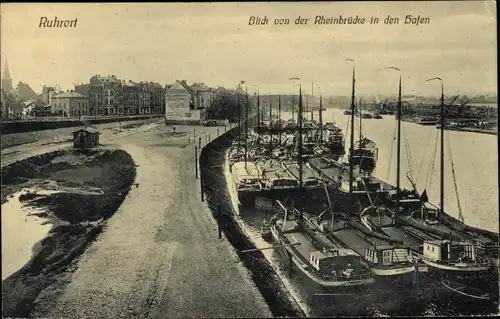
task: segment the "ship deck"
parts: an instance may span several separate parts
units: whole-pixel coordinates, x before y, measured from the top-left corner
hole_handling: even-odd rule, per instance
[[[337,163],[333,165],[324,159],[322,158],[311,158],[309,161],[310,165],[314,166],[315,168],[319,169],[323,172],[326,177],[332,180],[338,181],[339,176],[343,177],[342,178],[342,189],[348,189],[349,171],[349,167],[344,164]],[[381,189],[386,190],[394,189],[394,186],[377,178],[372,175],[370,177],[370,181],[376,183],[380,183]],[[356,178],[360,177],[360,173],[356,168],[353,172],[353,176],[356,180]]]
[[[420,250],[420,245],[422,245],[422,240],[418,238],[407,233],[404,229],[397,227],[392,226],[390,227],[383,227],[382,230],[385,233],[389,236],[393,238],[402,242],[404,246],[406,246],[410,248],[415,251],[419,252]]]
[[[297,162],[295,161],[284,161],[283,163],[284,165],[293,176],[297,179],[299,179],[300,173],[299,166]],[[316,172],[304,165],[303,167],[302,174],[303,181],[307,180],[309,178],[315,178],[319,175]]]
[[[391,244],[384,240],[378,238],[372,237],[367,236],[360,232],[354,229],[342,229],[334,232],[334,236],[335,236],[347,246],[354,251],[360,255],[365,257],[365,248],[373,248],[373,246],[387,245],[390,246]]]
[[[290,178],[294,179],[296,178],[287,173],[285,169],[283,168],[278,160],[272,159],[265,159],[267,160],[257,162],[259,167],[260,167],[262,174],[263,178],[268,180],[271,181],[275,179],[284,178]]]
[[[284,233],[284,236],[289,240],[291,244],[298,242],[301,244],[296,246],[295,247],[298,252],[305,260],[309,261],[311,253],[318,250],[318,248],[313,245],[311,241],[306,235],[299,231],[295,231],[297,232],[292,232]]]

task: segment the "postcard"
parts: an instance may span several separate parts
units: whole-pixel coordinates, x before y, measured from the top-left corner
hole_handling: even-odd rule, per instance
[[[498,314],[499,278],[498,124],[496,2],[488,1],[414,1],[115,3],[9,3],[1,5],[1,82],[2,316],[14,318],[103,318],[415,316],[486,316]]]

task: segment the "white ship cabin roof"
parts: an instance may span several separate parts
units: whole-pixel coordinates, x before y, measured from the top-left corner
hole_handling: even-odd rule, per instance
[[[437,261],[447,261],[460,260],[464,257],[468,257],[471,261],[476,259],[476,247],[473,243],[465,241],[461,242],[445,240],[430,240],[424,241],[423,248],[423,253],[424,257]]]
[[[245,164],[244,160],[243,162],[235,162],[233,165],[233,169],[235,173],[238,177],[240,179],[246,178],[247,179],[259,179],[262,174],[259,168],[255,163],[248,161]]]
[[[311,252],[310,257],[310,262],[313,267],[317,270],[326,273],[333,273],[340,274],[347,269],[355,270],[358,273],[361,269],[361,264],[360,266],[361,259],[359,255],[353,251],[349,249],[337,249],[330,251],[326,250],[320,251],[315,251]]]
[[[375,245],[375,250],[379,251],[390,250],[394,249],[395,247],[391,245],[377,245],[376,247]]]
[[[429,245],[440,246],[444,244],[450,244],[450,246],[455,246],[453,247],[460,246],[475,246],[474,243],[467,241],[463,241],[457,242],[459,241],[441,240],[427,240],[425,241],[424,242],[424,246],[425,244]]]
[[[320,260],[327,258],[333,257],[344,256],[353,256],[355,257],[360,256],[355,252],[353,250],[340,248],[341,249],[328,250],[320,251],[320,250],[312,252],[311,255]]]
[[[297,222],[294,220],[288,220],[284,225],[284,227],[282,229],[283,232],[294,231],[298,226]]]

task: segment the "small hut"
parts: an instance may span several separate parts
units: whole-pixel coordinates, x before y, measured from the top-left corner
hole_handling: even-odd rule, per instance
[[[73,147],[76,148],[92,148],[98,145],[99,143],[99,132],[96,130],[92,128],[83,128],[85,129],[80,129],[74,132],[73,133]]]

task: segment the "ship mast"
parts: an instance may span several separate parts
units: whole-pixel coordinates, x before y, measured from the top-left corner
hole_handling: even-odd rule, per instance
[[[399,84],[398,100],[397,107],[397,179],[396,177],[397,200],[396,215],[400,214],[399,213],[400,205],[400,185],[401,153],[401,125],[402,109],[401,111],[402,103],[401,98],[402,90],[401,77],[400,73]]]
[[[320,130],[320,141],[323,141],[323,126],[322,109],[322,95],[320,95],[320,107],[319,114]]]
[[[272,119],[272,98],[270,94],[269,99],[269,123],[270,141],[270,156],[272,159],[273,155],[273,144]]]
[[[349,194],[352,194],[353,188],[353,161],[354,139],[354,123],[355,101],[355,68],[353,65],[352,86],[351,107],[351,134],[350,139],[349,172]]]
[[[443,82],[441,79],[441,93],[440,126],[440,212],[437,214],[444,213],[444,129],[445,123],[444,116],[445,118],[444,99],[444,91]]]
[[[240,96],[238,91],[237,95],[237,99],[238,115],[238,121],[239,133],[238,140],[241,148],[241,118],[242,112],[240,102]]]
[[[298,116],[298,122],[299,136],[298,145],[299,167],[299,189],[302,190],[303,184],[303,171],[302,173],[303,167],[302,147],[303,141],[303,113],[302,92],[301,87],[300,85]]]
[[[362,139],[362,103],[361,96],[358,100],[358,107],[359,125],[359,146],[360,150],[363,146]]]
[[[260,109],[260,94],[261,93],[257,92],[257,128],[258,128],[257,132],[258,136],[257,140],[257,144],[260,145],[261,131],[262,128],[261,127]]]
[[[282,124],[281,117],[281,98],[279,94],[278,114],[279,124],[278,126],[279,130],[279,145],[281,145]]]
[[[445,119],[444,96],[444,90],[443,79],[439,77],[435,77],[427,80],[428,81],[438,80],[441,81],[441,95],[440,118],[440,209],[438,212],[438,214],[444,213],[444,133]]]
[[[245,94],[246,98],[245,111],[245,169],[247,165],[248,151],[248,117],[249,105],[248,92],[246,87]]]

